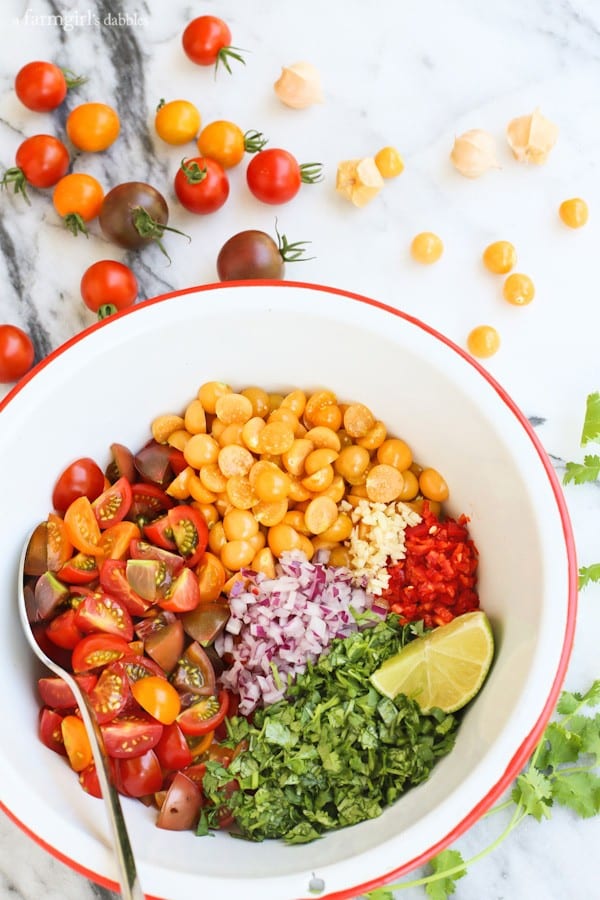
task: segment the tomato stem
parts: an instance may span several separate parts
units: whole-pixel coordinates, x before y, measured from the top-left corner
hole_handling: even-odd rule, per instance
[[[78,236],[79,233],[83,233],[89,239],[89,235],[87,227],[81,215],[77,213],[69,213],[63,217],[63,219],[65,226],[74,236]]]
[[[199,164],[194,161],[187,165],[185,158],[181,162],[181,169],[184,173],[189,184],[197,184],[202,182],[207,176],[207,167],[200,168]]]
[[[319,182],[323,180],[323,163],[315,162],[301,164],[299,167],[301,176],[301,180],[303,183],[312,184]]]
[[[285,262],[306,261],[316,258],[314,257],[305,257],[306,247],[312,241],[298,241],[292,243],[288,242],[286,235],[281,235],[277,227],[277,219],[274,227],[277,236],[279,253]]]
[[[13,189],[15,194],[21,193],[29,205],[31,205],[26,189],[26,179],[22,169],[17,167],[13,167],[6,170],[3,177],[0,185],[3,189],[7,189],[9,184],[13,184]]]
[[[65,79],[68,89],[76,88],[83,84],[87,82],[87,78],[85,76],[81,76],[77,75],[68,69],[61,69]]]
[[[229,74],[232,74],[232,70],[230,64],[230,58],[245,65],[246,63],[242,54],[248,51],[232,46],[223,46],[218,52],[215,64],[215,78],[220,62],[225,67]]]
[[[255,153],[260,151],[267,145],[268,141],[261,132],[252,129],[245,132],[244,137],[244,148],[247,153]]]
[[[161,240],[165,231],[176,233],[185,237],[191,242],[191,237],[185,233],[175,228],[168,226],[157,221],[141,206],[136,206],[131,209],[132,221],[135,228],[140,236],[154,241],[166,257],[171,263],[171,259],[164,246]]]
[[[99,320],[102,320],[114,314],[118,311],[116,305],[109,303],[101,305],[98,309],[97,314]]]
[[[161,98],[156,108],[156,112],[158,112],[165,104],[165,98]]]

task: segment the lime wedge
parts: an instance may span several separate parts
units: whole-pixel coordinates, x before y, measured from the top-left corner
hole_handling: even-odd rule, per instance
[[[371,682],[380,693],[392,699],[401,693],[418,702],[425,713],[436,707],[446,712],[453,712],[465,706],[479,691],[486,677],[494,655],[494,641],[490,622],[483,611],[477,610],[458,617],[446,625],[441,626],[411,642],[397,654],[389,659],[371,675]]]

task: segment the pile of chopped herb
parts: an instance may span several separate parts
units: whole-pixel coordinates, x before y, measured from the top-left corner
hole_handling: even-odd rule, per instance
[[[381,696],[368,681],[372,672],[422,631],[417,625],[400,625],[398,617],[390,614],[387,619],[343,639],[333,640],[329,651],[289,686],[285,699],[256,713],[252,722],[239,716],[229,721],[228,744],[248,746],[225,768],[216,761],[208,763],[202,787],[218,812],[220,807],[231,808],[241,835],[255,841],[278,837],[290,844],[309,842],[331,829],[348,826],[379,815],[408,788],[426,780],[436,760],[452,750],[459,720],[438,710],[423,715],[417,703],[401,695],[393,701]],[[228,798],[221,791],[234,778],[241,788]]]

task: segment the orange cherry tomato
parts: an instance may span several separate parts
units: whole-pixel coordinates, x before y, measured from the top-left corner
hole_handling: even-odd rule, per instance
[[[200,152],[203,156],[216,160],[224,168],[230,168],[239,164],[243,158],[246,152],[252,153],[260,151],[266,145],[267,141],[260,132],[254,131],[243,132],[238,126],[228,120],[218,120],[208,124],[199,135],[197,145]]]
[[[111,526],[102,532],[99,545],[102,556],[109,559],[124,559],[128,552],[131,541],[141,537],[141,533],[139,528],[135,523],[127,521],[122,521]]]
[[[165,103],[163,99],[158,107],[155,117],[155,128],[158,135],[165,142],[172,145],[180,145],[195,139],[201,126],[201,116],[195,105],[186,100],[175,100]]]
[[[61,721],[61,731],[64,744],[70,764],[74,771],[80,772],[87,768],[92,762],[93,758],[89,739],[83,722],[78,716],[72,715],[68,715]]]
[[[173,723],[180,711],[180,700],[178,692],[166,679],[159,676],[151,676],[137,680],[130,688],[134,698],[139,705],[154,718],[165,725],[169,725]]]
[[[88,152],[98,152],[107,149],[118,137],[120,129],[119,117],[113,108],[103,103],[90,102],[82,104],[74,108],[67,118],[66,125],[67,134],[74,146],[81,150]]]
[[[205,552],[201,562],[196,570],[199,586],[201,599],[205,601],[214,601],[218,599],[223,589],[226,579],[226,573],[223,565],[218,557],[209,552]]]
[[[104,199],[104,191],[101,185],[94,177],[84,173],[73,173],[67,175],[58,182],[53,192],[53,203],[57,212],[63,219],[67,228],[76,236],[79,232],[88,233],[85,223],[96,217],[99,213]]]
[[[94,556],[103,555],[101,544],[101,534],[94,511],[88,498],[83,496],[74,500],[65,512],[64,519],[67,537],[74,547],[83,553]]]

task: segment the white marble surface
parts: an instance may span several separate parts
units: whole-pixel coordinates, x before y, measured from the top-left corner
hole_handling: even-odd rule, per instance
[[[513,0],[484,4],[475,0],[374,0],[329,0],[186,3],[182,0],[85,3],[3,0],[0,10],[0,161],[8,167],[22,138],[41,132],[61,133],[68,108],[85,99],[114,103],[122,116],[122,135],[108,153],[75,157],[74,170],[94,173],[107,189],[122,180],[150,180],[172,200],[171,181],[182,153],[161,143],[152,132],[153,111],[160,98],[186,97],[198,104],[205,122],[224,117],[266,132],[273,146],[286,146],[302,161],[323,160],[326,176],[323,184],[304,188],[291,204],[277,208],[260,205],[246,190],[243,164],[231,173],[231,198],[212,218],[195,218],[172,203],[171,224],[191,234],[193,243],[169,235],[170,267],[155,247],[129,255],[106,243],[93,223],[89,240],[64,233],[46,193],[33,191],[31,208],[12,195],[0,195],[0,319],[29,329],[40,357],[94,320],[79,298],[80,275],[92,261],[112,256],[133,266],[144,297],[216,279],[215,259],[222,242],[240,229],[256,227],[273,233],[275,213],[289,239],[311,239],[315,260],[288,267],[287,277],[346,288],[394,305],[428,322],[462,345],[470,328],[485,321],[499,328],[503,347],[487,365],[535,424],[560,474],[566,459],[580,458],[579,437],[587,392],[600,389],[599,336],[600,140],[600,4],[595,0]],[[459,883],[456,896],[466,900],[592,899],[600,896],[597,859],[600,821],[581,822],[558,809],[550,823],[528,823]],[[106,895],[39,849],[8,820],[0,820],[0,897],[76,900]],[[354,209],[334,193],[337,161],[373,153],[388,142],[401,148],[407,170],[364,210]],[[247,64],[230,76],[192,65],[180,50],[180,34],[189,19],[206,11],[222,15],[231,25],[234,45],[248,49]],[[17,68],[34,58],[51,59],[88,77],[88,82],[52,116],[25,111],[12,92]],[[503,136],[508,119],[539,107],[561,127],[558,143],[546,167],[528,168],[513,162]],[[479,255],[488,242],[503,237],[518,247],[520,269],[534,277],[538,294],[530,308],[512,308],[500,299],[501,280],[483,271]],[[581,597],[577,634],[566,686],[583,690],[599,674],[600,588],[589,588]],[[473,182],[461,178],[447,161],[454,135],[474,126],[489,129],[497,138],[502,169]],[[281,107],[271,88],[281,66],[302,59],[311,60],[322,72],[326,103],[302,112]],[[566,488],[581,565],[600,560],[598,486]],[[443,260],[428,270],[412,262],[407,251],[411,237],[423,229],[436,231],[446,242]],[[76,25],[69,30],[34,16],[72,16],[76,10],[81,16],[126,13],[139,19],[134,26]],[[580,232],[569,232],[556,217],[559,201],[579,194],[591,204],[590,224]],[[471,857],[496,834],[499,823],[492,819],[478,823],[458,844]],[[425,895],[416,889],[400,894],[412,900]]]

